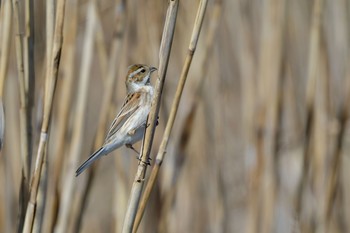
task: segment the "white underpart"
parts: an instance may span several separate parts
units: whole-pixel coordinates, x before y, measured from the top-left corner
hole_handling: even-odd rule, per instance
[[[113,141],[105,146],[105,149],[107,153],[123,145],[128,144],[133,144],[138,141],[142,139],[144,133],[146,121],[150,110],[154,91],[152,86],[147,85],[139,88],[148,93],[145,98],[143,98],[137,111],[129,117],[115,135]],[[136,129],[134,133],[133,131]]]

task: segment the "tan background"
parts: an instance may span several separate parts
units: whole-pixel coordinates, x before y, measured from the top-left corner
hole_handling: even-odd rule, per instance
[[[208,4],[206,15],[199,42],[188,77],[173,131],[157,185],[153,191],[139,232],[350,232],[349,131],[345,121],[340,120],[338,112],[349,108],[345,90],[349,82],[349,0],[292,0],[211,0]],[[67,70],[73,68],[71,98],[64,144],[60,155],[65,164],[70,155],[74,132],[76,104],[81,69],[81,62],[86,54],[83,48],[85,33],[89,20],[93,20],[95,24],[92,65],[87,67],[90,77],[87,104],[84,119],[83,149],[79,161],[84,161],[93,150],[93,141],[97,130],[108,62],[119,1],[106,0],[93,2],[87,1],[67,1],[63,48],[52,119],[50,142],[47,155],[48,175],[52,174],[52,157],[55,153],[56,133],[64,82],[67,82]],[[81,232],[120,232],[137,162],[132,151],[122,148],[99,161],[87,200],[80,228]],[[129,0],[125,7],[126,28],[122,38],[122,47],[118,59],[115,91],[108,118],[111,123],[125,96],[124,81],[127,67],[135,62],[158,66],[158,53],[168,1]],[[19,122],[19,99],[14,40],[12,40],[3,99],[6,123],[4,144],[0,159],[0,226],[0,232],[15,232],[17,224],[18,202],[21,173]],[[187,50],[199,1],[180,1],[174,40],[163,94],[163,98],[152,156],[157,152]],[[45,0],[34,0],[35,40],[35,102],[33,112],[34,155],[36,154],[41,121],[46,58]],[[77,178],[73,176],[75,189],[72,203],[80,199],[87,173]],[[312,26],[315,4],[321,4],[319,26]],[[66,46],[67,41],[74,41],[74,63],[68,62],[67,55],[71,47]],[[69,40],[74,22],[74,6],[77,6],[77,35]],[[312,112],[311,131],[306,132],[308,109]],[[38,223],[36,232],[45,232],[45,213],[42,224]],[[60,195],[66,190],[63,178],[58,187]],[[74,232],[75,219],[70,219],[70,232]],[[93,17],[88,13],[91,6],[96,10]],[[62,178],[70,168],[66,167],[61,172]],[[303,161],[310,165],[303,172]],[[306,184],[299,190],[301,180]],[[302,209],[297,211],[298,199]],[[328,194],[335,189],[335,196]],[[339,137],[341,129],[346,131]],[[157,79],[153,75],[152,84]]]

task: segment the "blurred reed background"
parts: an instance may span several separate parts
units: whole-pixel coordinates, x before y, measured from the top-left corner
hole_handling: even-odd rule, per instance
[[[186,84],[164,162],[138,232],[283,232],[350,232],[350,142],[348,122],[350,97],[349,35],[350,29],[350,2],[345,0],[209,0],[200,38]],[[76,178],[73,171],[103,142],[106,131],[123,101],[125,93],[124,79],[127,67],[135,62],[157,66],[159,49],[168,1],[112,0],[36,0],[20,1],[1,0],[0,21],[0,133],[2,146],[0,159],[0,232],[21,232],[28,201],[30,183],[37,160],[38,148],[42,153],[42,166],[32,232],[121,232],[127,204],[137,164],[133,151],[122,148],[101,159],[93,168]],[[160,115],[151,157],[157,153],[186,54],[199,2],[200,1],[180,1],[174,39],[164,88]],[[41,132],[46,121],[49,128],[49,143],[39,148],[39,141],[47,140]],[[44,99],[48,99],[53,95],[52,114]],[[54,68],[60,60],[56,87]],[[62,50],[59,30],[62,26],[63,32]]]

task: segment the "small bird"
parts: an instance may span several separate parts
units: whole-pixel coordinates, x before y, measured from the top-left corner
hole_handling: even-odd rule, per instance
[[[124,101],[124,103],[120,111],[112,122],[104,143],[102,147],[92,154],[76,171],[76,177],[80,174],[94,162],[103,155],[106,155],[116,149],[124,145],[136,151],[132,145],[142,139],[146,125],[147,117],[150,111],[154,90],[150,82],[151,73],[157,70],[157,68],[139,64],[135,64],[128,67],[128,71],[125,82],[127,91],[127,95]]]

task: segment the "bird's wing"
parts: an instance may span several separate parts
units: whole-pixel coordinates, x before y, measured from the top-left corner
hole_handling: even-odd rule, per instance
[[[113,121],[111,125],[108,133],[106,137],[105,142],[107,143],[111,138],[121,127],[130,117],[140,106],[141,100],[141,93],[139,92],[135,92],[137,93],[128,94],[124,101],[124,103],[120,111],[117,115],[115,119]]]

